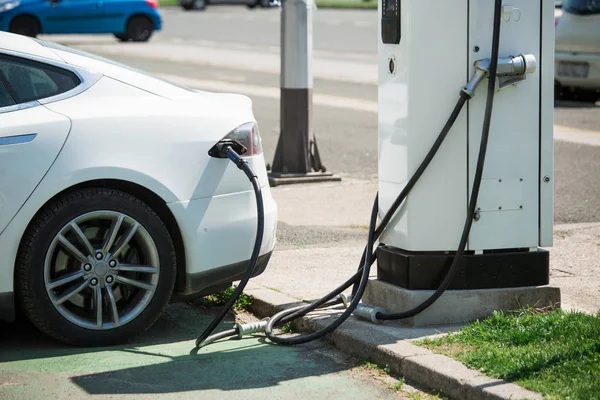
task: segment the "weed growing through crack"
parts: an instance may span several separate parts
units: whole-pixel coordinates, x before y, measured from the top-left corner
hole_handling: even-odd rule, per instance
[[[228,300],[234,292],[237,286],[233,286],[218,293],[214,294],[195,300],[195,303],[205,307],[212,307],[221,306],[225,305]],[[254,299],[253,296],[246,294],[242,292],[242,293],[239,297],[235,302],[233,306],[233,310],[244,310],[248,311],[252,305]]]

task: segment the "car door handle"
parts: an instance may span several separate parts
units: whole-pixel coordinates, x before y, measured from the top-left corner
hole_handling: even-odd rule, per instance
[[[4,137],[0,137],[0,146],[4,145],[8,145],[21,144],[28,143],[34,140],[37,135],[37,133],[32,133],[34,134],[28,134],[9,136]]]

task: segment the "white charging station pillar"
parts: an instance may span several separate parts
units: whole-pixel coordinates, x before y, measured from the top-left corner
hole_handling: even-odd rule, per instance
[[[553,150],[554,0],[504,0],[503,5],[499,57],[534,54],[538,68],[520,83],[498,90],[495,96],[488,147],[480,193],[477,205],[480,210],[472,227],[465,255],[458,273],[449,289],[458,290],[535,287],[549,284],[549,253],[541,248],[551,246],[553,233]],[[494,0],[381,0],[379,6],[378,62],[379,66],[379,216],[385,213],[426,155],[453,109],[462,88],[473,75],[475,61],[491,57]],[[478,87],[473,98],[467,103],[439,151],[382,236],[378,250],[378,280],[409,290],[434,290],[440,285],[457,249],[464,224],[478,156],[488,85],[486,78]]]

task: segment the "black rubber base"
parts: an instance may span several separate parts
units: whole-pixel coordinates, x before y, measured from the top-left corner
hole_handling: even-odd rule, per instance
[[[448,289],[453,290],[461,290],[539,286],[549,284],[549,252],[542,249],[535,251],[521,250],[486,252],[482,254],[465,254],[462,259],[457,272]],[[377,279],[410,290],[434,290],[439,287],[453,261],[454,254],[425,252],[421,253],[410,252],[386,245],[379,245],[377,252]]]

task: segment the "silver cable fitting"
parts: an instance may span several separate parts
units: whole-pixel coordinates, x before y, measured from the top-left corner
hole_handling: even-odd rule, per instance
[[[238,337],[241,338],[246,335],[249,335],[255,333],[264,332],[268,323],[271,318],[266,318],[259,321],[245,324],[236,323],[235,328],[238,332]]]
[[[377,313],[382,312],[380,313],[385,313],[388,311],[381,307],[375,307],[365,304],[359,303],[353,313],[355,316],[361,319],[370,321],[376,324],[380,324],[384,321],[376,318]]]
[[[339,295],[340,299],[341,299],[343,304],[345,308],[349,308],[348,307],[351,302],[351,298],[349,294],[348,296],[342,293],[342,294]]]

